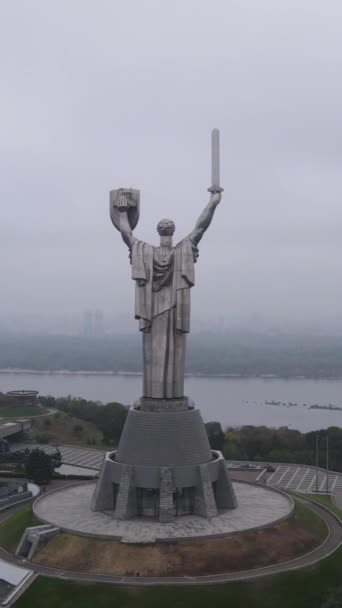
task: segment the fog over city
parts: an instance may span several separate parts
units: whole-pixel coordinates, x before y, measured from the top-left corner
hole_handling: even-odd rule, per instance
[[[215,126],[221,131],[221,177],[224,194],[209,230],[201,242],[192,301],[194,319],[235,321],[262,318],[276,323],[304,321],[329,326],[341,323],[342,127],[341,115],[342,99],[342,3],[338,0],[245,0],[175,0],[163,3],[157,0],[91,1],[4,0],[0,5],[0,63],[1,85],[0,108],[1,283],[0,320],[19,315],[76,315],[87,309],[102,309],[107,316],[133,315],[133,291],[127,249],[108,217],[108,190],[119,187],[133,187],[141,189],[141,213],[135,236],[157,244],[156,224],[161,217],[170,217],[176,222],[176,241],[189,234],[207,201],[210,182],[210,131]]]

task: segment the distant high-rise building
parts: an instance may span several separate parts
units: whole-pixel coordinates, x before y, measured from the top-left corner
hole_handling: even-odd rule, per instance
[[[86,337],[98,337],[104,335],[104,318],[103,313],[99,308],[94,311],[87,310],[83,314],[83,335]]]
[[[83,314],[83,335],[86,337],[92,337],[93,335],[93,315],[92,311],[85,311]]]
[[[103,313],[101,310],[97,309],[94,313],[93,328],[94,336],[98,337],[103,335],[104,333]]]

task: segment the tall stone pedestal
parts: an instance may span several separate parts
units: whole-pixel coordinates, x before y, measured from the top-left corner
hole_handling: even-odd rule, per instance
[[[97,511],[113,511],[114,518],[123,519],[142,516],[155,518],[162,522],[170,522],[176,517],[192,513],[208,518],[216,517],[218,510],[234,509],[237,505],[232,485],[221,453],[210,449],[205,427],[199,412],[187,398],[179,399],[158,400],[141,398],[129,411],[117,451],[106,454],[92,500],[92,510]]]

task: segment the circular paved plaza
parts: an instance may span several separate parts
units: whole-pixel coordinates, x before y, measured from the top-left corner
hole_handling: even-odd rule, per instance
[[[179,517],[174,522],[162,524],[158,521],[148,519],[114,520],[112,512],[93,512],[90,508],[91,499],[95,486],[95,482],[87,482],[51,492],[38,498],[34,504],[34,514],[45,523],[50,523],[72,533],[119,539],[125,542],[140,543],[149,543],[164,539],[180,539],[227,534],[264,526],[275,522],[290,515],[293,508],[293,502],[289,497],[276,491],[260,486],[244,483],[234,482],[234,488],[239,506],[233,510],[225,512],[210,520],[193,515]]]

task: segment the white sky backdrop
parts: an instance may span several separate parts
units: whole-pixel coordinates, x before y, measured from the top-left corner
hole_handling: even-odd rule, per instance
[[[213,127],[221,128],[221,169],[224,197],[211,226],[201,243],[196,286],[192,295],[194,317],[242,318],[255,313],[269,319],[341,319],[342,137],[342,0],[133,0],[1,0],[0,5],[0,202],[0,268],[1,286],[0,313],[75,312],[96,306],[108,314],[133,313],[133,290],[126,248],[108,217],[108,190],[122,185],[141,188],[141,216],[135,235],[157,244],[156,223],[163,216],[174,218],[179,239],[191,230],[207,200],[210,177],[210,132]]]

